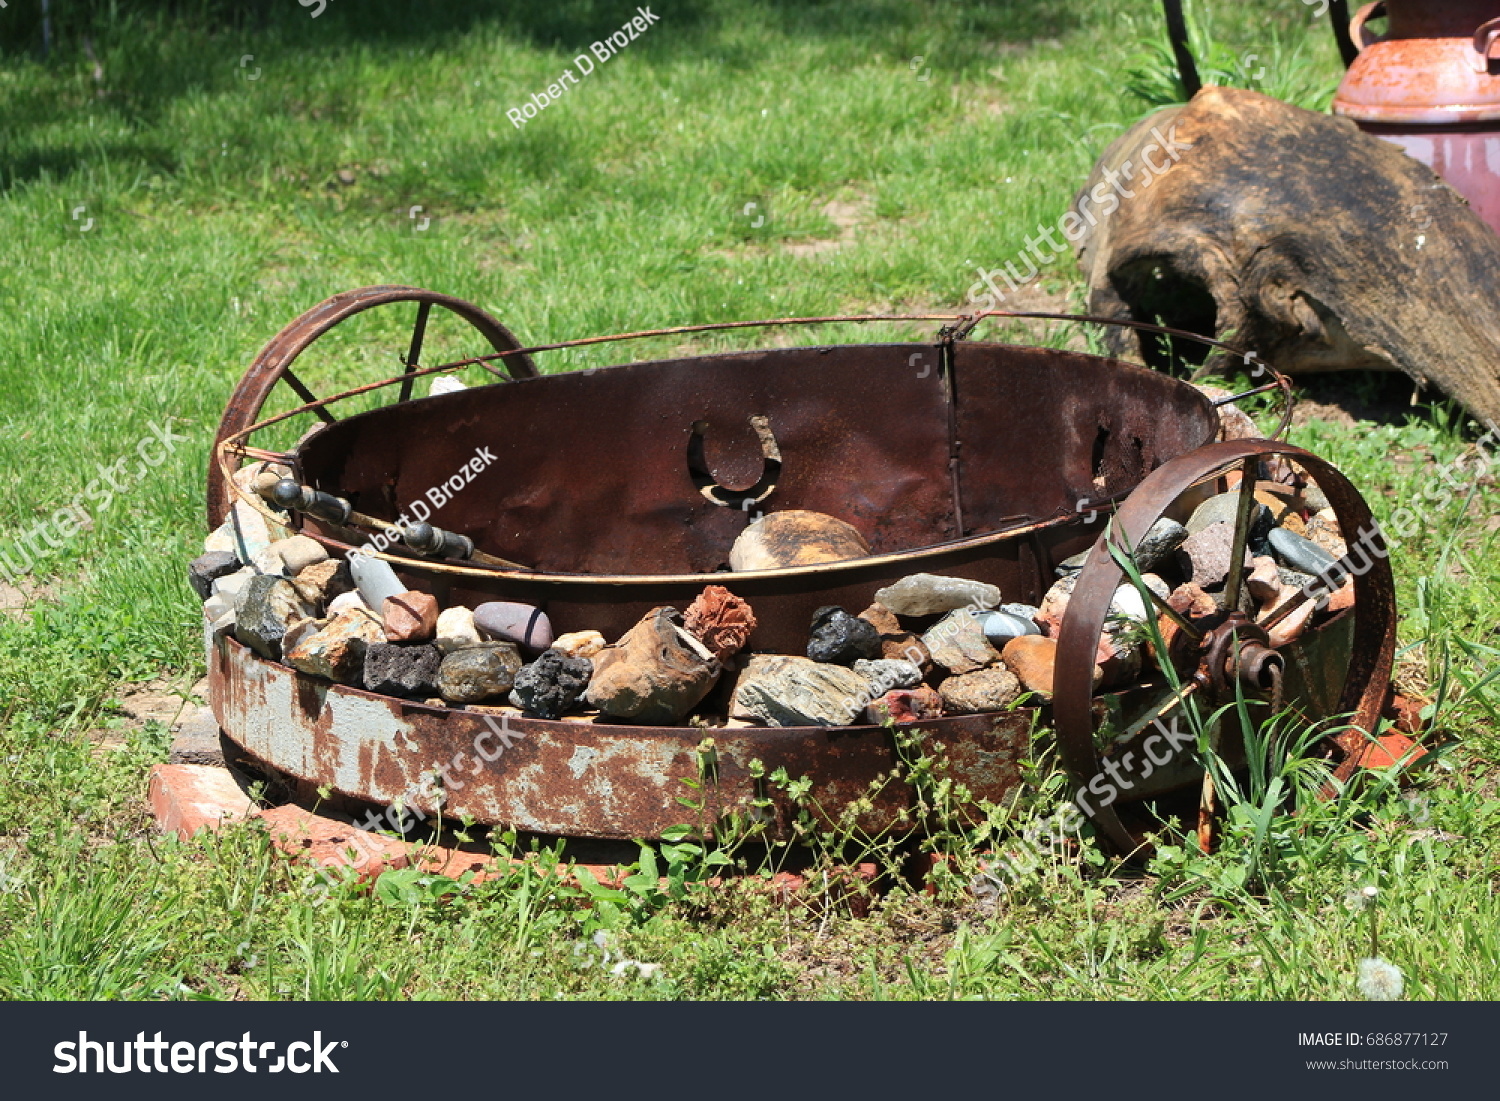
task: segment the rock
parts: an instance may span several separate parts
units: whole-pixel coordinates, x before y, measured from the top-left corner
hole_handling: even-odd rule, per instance
[[[474,611],[475,624],[481,636],[498,641],[509,641],[517,644],[524,653],[536,655],[549,648],[553,641],[553,631],[549,619],[540,609],[528,604],[512,602],[488,602],[479,605]]]
[[[283,577],[288,577],[286,567],[280,556],[270,545],[258,551],[254,556],[251,564],[258,573],[270,574]]]
[[[201,601],[206,601],[213,592],[213,582],[219,578],[235,573],[241,569],[241,564],[236,555],[229,551],[205,552],[189,564],[189,583]]]
[[[1314,513],[1330,508],[1330,503],[1325,493],[1310,481],[1300,494],[1308,510]]]
[[[969,673],[997,661],[1000,654],[989,642],[979,619],[966,608],[952,611],[922,636],[922,640],[934,662],[955,674]]]
[[[232,481],[238,488],[262,497],[266,496],[277,481],[293,476],[293,471],[286,465],[266,460],[246,464],[233,472]]]
[[[234,618],[235,596],[226,594],[212,593],[203,606],[203,615],[213,634],[233,630]]]
[[[567,633],[556,638],[550,648],[572,658],[588,659],[596,656],[607,644],[603,635],[594,629]]]
[[[330,560],[328,552],[320,543],[308,536],[299,534],[271,543],[267,549],[278,555],[288,576],[295,577],[308,567]]]
[[[353,579],[347,560],[328,558],[302,568],[291,580],[300,597],[308,604],[327,608],[336,597],[354,591]]]
[[[344,611],[360,610],[378,618],[357,590],[353,590],[340,594],[329,601],[326,609],[329,616],[336,616]]]
[[[1198,507],[1187,522],[1186,529],[1189,539],[1218,523],[1228,523],[1232,528],[1237,515],[1240,493],[1236,490],[1213,496]],[[1266,540],[1273,525],[1271,509],[1258,500],[1253,502],[1249,531],[1246,545],[1251,554],[1262,554],[1267,552]]]
[[[324,626],[326,622],[309,617],[296,620],[287,628],[281,642],[284,663],[289,664],[285,656],[305,639],[313,635]]]
[[[237,501],[232,510],[232,518],[228,518],[212,533],[205,539],[204,552],[223,551],[233,553],[243,562],[251,562],[257,554],[268,547],[272,541],[272,533],[266,520],[259,512],[243,501]],[[238,519],[238,531],[232,520]]]
[[[1221,587],[1227,578],[1233,546],[1234,526],[1232,521],[1216,521],[1190,535],[1180,549],[1191,561],[1191,581],[1206,589]],[[1252,564],[1252,551],[1247,548],[1245,553],[1246,566]],[[1285,529],[1270,529],[1277,532]]]
[[[435,694],[438,672],[443,659],[437,648],[429,644],[402,644],[386,642],[370,643],[366,650],[362,681],[366,690],[383,695],[425,698]]]
[[[876,591],[875,600],[898,615],[915,617],[941,614],[962,608],[981,610],[994,609],[1001,601],[1001,591],[995,586],[973,580],[920,573],[903,578],[894,584]]]
[[[588,703],[607,715],[648,725],[670,725],[684,718],[711,690],[722,667],[698,639],[675,623],[676,611],[664,606],[649,613],[613,645],[602,650],[593,658],[594,674],[584,695]]]
[[[1048,637],[1056,637],[1065,614],[1079,575],[1075,573],[1064,576],[1054,583],[1044,596],[1035,619]]]
[[[1280,570],[1273,557],[1268,556],[1258,556],[1253,559],[1253,569],[1247,578],[1247,587],[1252,597],[1259,603],[1277,599],[1284,585]]]
[[[1271,549],[1276,559],[1292,569],[1309,574],[1320,574],[1334,565],[1335,559],[1322,547],[1306,538],[1297,535],[1283,528],[1272,530],[1270,537]]]
[[[921,685],[914,688],[892,690],[869,705],[865,713],[865,719],[870,724],[883,725],[888,721],[896,725],[903,725],[942,717],[943,709],[941,698],[936,690],[926,685]]]
[[[417,591],[406,591],[396,596],[387,598],[382,607],[382,619],[387,639],[392,642],[423,642],[431,640],[435,636],[439,609],[437,600],[429,594]]]
[[[758,622],[749,604],[722,586],[710,585],[689,605],[684,616],[684,627],[706,645],[721,662],[739,652],[747,643]]]
[[[948,678],[940,685],[939,693],[944,711],[951,714],[963,714],[1002,710],[1011,707],[1023,691],[1021,681],[1003,664]]]
[[[853,665],[854,672],[864,678],[868,687],[868,695],[872,697],[883,696],[894,690],[913,688],[922,682],[922,672],[918,666],[908,661],[881,659],[877,660],[856,660]]]
[[[223,575],[212,582],[210,588],[212,593],[226,596],[232,598],[236,596],[241,592],[251,579],[258,575],[252,567],[246,566],[232,573]]]
[[[986,638],[994,647],[1001,647],[1012,638],[1027,635],[1041,634],[1041,630],[1033,618],[1040,610],[1022,605],[1005,605],[1006,609],[1019,607],[1028,608],[1027,613],[1022,616],[1006,610],[979,613],[976,617]]]
[[[852,724],[862,713],[870,700],[869,688],[865,679],[847,667],[799,657],[778,655],[757,655],[750,658],[735,687],[730,714],[736,718],[761,721],[771,726],[843,726]]]
[[[548,649],[534,662],[523,667],[516,677],[511,699],[528,713],[544,719],[557,719],[567,712],[585,692],[593,672],[593,663],[587,658],[570,657],[556,649]]]
[[[1002,652],[1002,659],[1005,666],[1016,676],[1023,688],[1048,700],[1052,697],[1057,644],[1054,638],[1035,636],[1025,636],[1009,641]],[[1095,688],[1102,680],[1102,671],[1096,666],[1093,679]]]
[[[840,519],[821,513],[803,510],[788,510],[768,514],[747,527],[734,542],[729,558],[730,570],[737,572],[778,569],[841,561],[867,556],[871,553],[870,547],[859,531]]]
[[[248,580],[237,596],[235,606],[235,638],[266,659],[277,661],[281,658],[281,641],[291,623],[309,616],[310,610],[298,597],[291,585],[284,579],[268,575],[257,575]]]
[[[367,609],[340,612],[316,632],[303,638],[286,650],[286,662],[295,669],[343,684],[362,684],[366,651],[370,645],[385,641],[380,623]]]
[[[1187,582],[1175,589],[1167,598],[1169,606],[1189,621],[1215,616],[1221,609],[1213,595],[1208,593],[1194,582]]]
[[[1154,570],[1169,558],[1172,552],[1179,548],[1188,535],[1188,528],[1167,517],[1160,517],[1144,534],[1131,557],[1137,569],[1143,573]],[[1080,571],[1093,549],[1089,548],[1060,562],[1054,572],[1061,577]]]
[[[460,648],[477,644],[482,641],[476,626],[473,611],[461,605],[443,610],[437,618],[434,630],[435,643],[445,655]]]
[[[429,396],[460,392],[468,388],[466,384],[456,377],[445,375],[434,375],[429,385]]]
[[[1342,558],[1347,552],[1347,547],[1341,533],[1340,526],[1329,509],[1324,512],[1311,517],[1305,526],[1305,537],[1334,559]]]
[[[383,560],[364,554],[351,554],[348,559],[353,580],[365,604],[374,610],[382,608],[386,599],[408,591],[408,587],[397,577],[390,565]]]
[[[813,616],[809,640],[806,650],[807,657],[814,661],[848,665],[857,660],[878,658],[882,651],[880,636],[874,625],[835,606],[826,606],[816,610]]]
[[[518,647],[513,642],[483,642],[452,651],[442,658],[437,671],[436,681],[438,694],[446,701],[465,704],[478,702],[509,693],[515,685],[523,664]]]
[[[885,659],[910,661],[925,673],[932,668],[931,656],[917,634],[903,629],[894,613],[883,605],[875,603],[860,613],[859,617],[874,625],[881,639],[881,657]]]

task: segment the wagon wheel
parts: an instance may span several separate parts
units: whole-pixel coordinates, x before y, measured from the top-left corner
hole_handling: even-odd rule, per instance
[[[401,358],[408,374],[417,369],[432,307],[441,307],[470,324],[496,352],[514,352],[524,347],[503,324],[478,306],[456,297],[412,287],[386,285],[366,287],[336,295],[304,313],[284,328],[263,349],[245,373],[228,402],[215,439],[214,456],[223,440],[254,425],[277,383],[285,383],[304,404],[318,398],[290,368],[299,355],[323,335],[352,316],[375,307],[406,302],[417,303],[416,318],[408,349]],[[221,523],[233,501],[217,462],[210,461],[207,482],[207,512],[210,529]],[[487,362],[482,365],[504,381],[533,377],[538,373],[529,356],[522,354],[503,358],[504,372]],[[337,419],[326,406],[313,410],[325,424]],[[410,399],[413,379],[402,383],[397,401]]]
[[[1143,480],[1118,509],[1106,534],[1092,548],[1071,595],[1060,629],[1055,668],[1053,714],[1061,761],[1081,793],[1093,784],[1093,793],[1078,800],[1107,844],[1124,855],[1141,854],[1147,847],[1125,827],[1113,803],[1099,794],[1130,792],[1153,765],[1123,755],[1130,742],[1118,743],[1101,755],[1095,736],[1094,674],[1097,650],[1115,592],[1128,578],[1104,540],[1110,537],[1120,548],[1133,547],[1188,489],[1238,469],[1243,474],[1230,559],[1231,572],[1225,584],[1227,611],[1191,624],[1170,644],[1174,667],[1182,673],[1178,691],[1168,687],[1140,724],[1167,719],[1195,694],[1211,709],[1234,699],[1236,679],[1248,699],[1270,705],[1254,708],[1262,716],[1278,705],[1284,652],[1271,644],[1264,627],[1243,613],[1233,611],[1246,571],[1236,577],[1235,562],[1242,562],[1254,515],[1253,496],[1261,459],[1284,455],[1302,467],[1326,496],[1352,552],[1357,540],[1371,553],[1361,555],[1353,580],[1355,627],[1343,682],[1325,695],[1323,715],[1352,713],[1351,728],[1331,740],[1346,759],[1337,776],[1346,778],[1365,731],[1374,732],[1387,698],[1396,639],[1394,583],[1389,561],[1369,508],[1350,482],[1330,464],[1298,447],[1266,440],[1241,439],[1208,445],[1166,463]],[[1279,602],[1271,618],[1286,612],[1285,602]],[[1110,776],[1108,787],[1095,778]]]

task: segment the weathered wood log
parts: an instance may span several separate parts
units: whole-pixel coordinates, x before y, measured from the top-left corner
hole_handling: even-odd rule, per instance
[[[1288,373],[1353,369],[1400,369],[1424,385],[1435,385],[1492,428],[1500,423],[1500,240],[1432,170],[1344,120],[1300,109],[1251,91],[1208,87],[1186,104],[1149,115],[1108,148],[1073,206],[1087,226],[1076,245],[1094,315],[1168,324],[1225,340]],[[1115,352],[1159,353],[1127,330],[1113,330]],[[1170,139],[1178,159],[1163,155],[1162,137]]]

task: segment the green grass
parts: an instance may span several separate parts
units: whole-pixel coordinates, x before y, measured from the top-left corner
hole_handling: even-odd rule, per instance
[[[1365,883],[1381,886],[1382,952],[1405,970],[1409,997],[1494,997],[1500,923],[1494,883],[1497,572],[1495,477],[1483,478],[1470,501],[1433,495],[1429,522],[1397,551],[1405,683],[1445,694],[1440,727],[1461,740],[1423,780],[1421,810],[1377,792],[1279,824],[1270,866],[1237,834],[1211,859],[1168,851],[1146,877],[1122,874],[1092,853],[1064,852],[999,899],[973,899],[963,882],[973,857],[934,896],[897,890],[867,909],[835,898],[787,909],[743,887],[602,906],[582,888],[528,873],[481,885],[329,886],[274,854],[254,826],[184,845],[153,836],[144,805],[147,768],[163,752],[158,730],[102,751],[91,740],[124,685],[166,673],[190,684],[202,665],[197,607],[181,576],[202,537],[202,484],[209,442],[231,388],[261,345],[288,320],[330,294],[368,283],[414,283],[480,302],[531,343],[651,327],[777,316],[961,307],[975,268],[1010,260],[1037,226],[1054,222],[1106,143],[1172,90],[1151,42],[1160,36],[1155,2],[688,2],[653,5],[662,22],[520,131],[504,115],[630,14],[633,4],[562,0],[525,15],[491,5],[333,4],[315,21],[297,4],[262,4],[241,18],[214,3],[71,11],[46,64],[27,53],[27,13],[0,13],[0,281],[8,350],[0,365],[0,520],[10,542],[62,508],[167,419],[188,441],[41,563],[28,613],[0,619],[0,996],[15,998],[828,998],[1348,998],[1368,933],[1344,895]],[[1404,426],[1305,424],[1292,437],[1340,465],[1386,518],[1469,446],[1460,420],[1422,406]],[[1256,53],[1260,86],[1316,107],[1339,72],[1330,33],[1299,4],[1217,4],[1211,31],[1222,70]],[[406,315],[366,317],[308,356],[305,375],[319,392],[393,373]],[[615,361],[620,350],[576,350],[545,361],[554,371]],[[742,336],[652,342],[638,352],[740,346]],[[1042,279],[1056,295],[1077,294],[1077,273],[1064,257]],[[1017,822],[1048,809],[1056,778],[1011,811]],[[656,977],[610,973],[620,956],[662,964]],[[795,340],[871,339],[863,329],[837,325]],[[474,344],[455,328],[437,346],[458,355]]]

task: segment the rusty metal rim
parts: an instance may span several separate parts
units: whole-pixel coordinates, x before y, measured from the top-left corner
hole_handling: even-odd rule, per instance
[[[1062,620],[1055,666],[1053,716],[1060,756],[1072,780],[1082,788],[1103,772],[1103,760],[1095,744],[1092,681],[1097,646],[1113,596],[1125,574],[1102,536],[1091,549]],[[1271,454],[1290,457],[1310,473],[1329,500],[1345,531],[1361,532],[1374,518],[1359,492],[1333,465],[1294,445],[1263,440],[1233,440],[1209,445],[1167,462],[1146,477],[1116,513],[1112,524],[1131,547],[1182,493],[1245,459]],[[1354,577],[1356,626],[1355,637],[1337,713],[1352,713],[1351,725],[1374,732],[1389,690],[1396,645],[1394,581],[1388,556],[1374,554],[1372,568]],[[1111,806],[1097,806],[1091,819],[1109,844],[1125,855],[1141,849]]]

